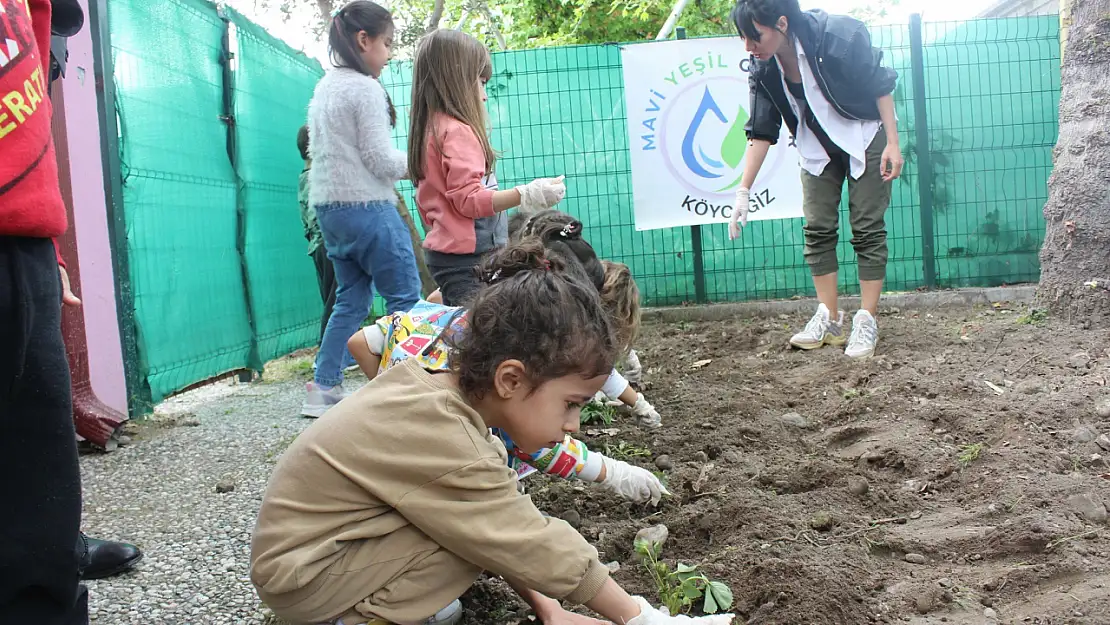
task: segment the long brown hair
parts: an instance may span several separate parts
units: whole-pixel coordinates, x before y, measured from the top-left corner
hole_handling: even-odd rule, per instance
[[[496,158],[488,137],[486,110],[479,93],[478,81],[488,81],[492,75],[492,62],[488,50],[473,36],[451,29],[437,29],[420,41],[414,62],[408,145],[409,172],[414,183],[418,184],[424,177],[425,151],[428,133],[433,133],[435,149],[443,149],[433,120],[437,114],[445,114],[470,126],[479,141],[485,155],[486,173],[492,173]]]
[[[620,347],[621,354],[627,354],[631,349],[639,333],[641,319],[640,294],[629,267],[622,263],[603,260],[601,264],[604,270],[604,282],[599,294],[602,304],[613,320]]]

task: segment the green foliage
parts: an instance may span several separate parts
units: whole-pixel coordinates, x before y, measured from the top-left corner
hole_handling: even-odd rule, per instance
[[[460,28],[483,41],[491,50],[508,49],[522,49],[549,46],[654,40],[673,7],[673,0],[504,0],[496,3],[485,0],[445,0],[439,28]],[[686,6],[676,25],[685,27],[689,37],[734,34],[729,15],[735,0],[696,0]],[[399,50],[411,52],[417,40],[426,33],[436,0],[395,0],[389,4],[397,25],[395,41]],[[319,38],[324,32],[325,12],[343,5],[341,0],[253,0],[256,10],[280,11],[286,21],[301,18],[311,10],[314,14],[313,29]],[[249,0],[238,0],[239,5]]]
[[[729,609],[734,601],[731,589],[722,582],[711,580],[699,571],[697,566],[678,563],[674,571],[660,559],[662,546],[658,543],[638,540],[634,546],[644,568],[655,584],[660,601],[668,610],[671,615],[687,614],[698,599],[702,599],[702,612],[712,614]]]
[[[515,49],[559,45],[588,44],[650,40],[655,38],[673,7],[673,0],[507,0],[496,7],[502,16],[508,48]],[[734,34],[728,17],[735,0],[703,0],[688,4],[676,24],[685,27],[689,37]]]
[[[603,425],[607,426],[612,424],[616,415],[616,409],[602,402],[592,400],[583,407],[581,412],[580,421],[580,425]]]
[[[1029,325],[1040,325],[1044,323],[1048,320],[1049,315],[1047,310],[1035,308],[1030,308],[1028,312],[1020,317],[1016,320],[1018,324]]]
[[[605,443],[602,448],[605,455],[616,460],[626,460],[639,457],[649,457],[653,454],[650,449],[622,441],[616,444]]]
[[[959,453],[958,460],[961,466],[965,468],[977,460],[978,460],[985,446],[983,443],[975,443],[973,444],[966,444],[959,447]]]

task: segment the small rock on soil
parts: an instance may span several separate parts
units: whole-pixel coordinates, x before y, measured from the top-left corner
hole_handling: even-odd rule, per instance
[[[860,496],[864,495],[869,491],[870,485],[868,481],[861,477],[850,477],[848,480],[848,490],[855,495]]]
[[[656,467],[661,470],[670,470],[674,468],[674,464],[669,455],[661,455],[656,458],[655,463]]]
[[[795,427],[804,429],[808,427],[809,425],[808,421],[798,413],[792,412],[780,416],[778,419],[781,423]]]
[[[1033,395],[1043,393],[1047,390],[1046,384],[1041,380],[1037,378],[1030,378],[1017,383],[1014,388],[1016,392],[1028,395]]]
[[[904,555],[904,560],[909,563],[922,565],[927,563],[927,559],[924,555],[915,553],[908,553]]]
[[[1077,514],[1086,520],[1092,523],[1105,523],[1108,517],[1108,513],[1102,501],[1091,494],[1077,494],[1068,498],[1067,502],[1070,509]]]
[[[236,487],[236,481],[232,478],[222,478],[217,484],[215,488],[216,492],[221,494],[233,492]]]

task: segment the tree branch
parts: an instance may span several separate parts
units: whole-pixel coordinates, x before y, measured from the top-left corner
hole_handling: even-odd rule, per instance
[[[426,32],[431,32],[437,29],[442,18],[444,11],[445,0],[435,0],[433,10],[430,16]]]
[[[495,37],[501,50],[505,50],[507,47],[505,39],[497,25],[493,15],[488,5],[488,0],[481,0],[480,7],[488,22],[489,26]]]

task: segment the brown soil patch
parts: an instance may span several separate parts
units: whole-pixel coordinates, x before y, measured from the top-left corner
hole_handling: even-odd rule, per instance
[[[1068,498],[1083,494],[1110,505],[1110,454],[1091,435],[1110,434],[1110,418],[1096,414],[1096,402],[1110,396],[1110,335],[1047,320],[1033,325],[1026,311],[1000,306],[972,311],[892,312],[880,316],[881,340],[876,358],[852,363],[833,347],[805,353],[788,348],[787,338],[806,322],[804,317],[650,325],[639,342],[650,398],[663,417],[662,429],[642,431],[625,418],[617,421],[617,434],[583,434],[592,449],[624,442],[669,455],[675,465],[666,478],[674,496],[657,509],[629,504],[592,485],[529,477],[525,484],[541,509],[555,516],[573,509],[582,517],[581,532],[600,549],[603,560],[622,564],[615,578],[629,590],[659,601],[630,549],[636,530],[663,522],[671,532],[663,554],[669,562],[695,563],[733,588],[738,623],[984,623],[984,606],[991,606],[1002,623],[1110,623],[1110,526],[1078,516]],[[468,624],[527,623],[527,614],[500,582],[482,581],[467,598]],[[811,528],[811,521],[820,514],[832,515],[831,527]],[[805,428],[781,421],[786,413],[801,414]],[[907,552],[926,556],[925,565],[905,562]],[[629,460],[654,469],[651,457]],[[867,480],[867,491],[859,495],[859,479]]]

